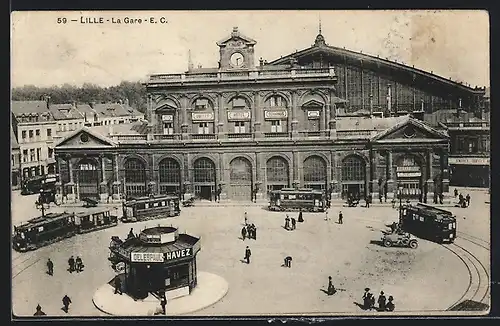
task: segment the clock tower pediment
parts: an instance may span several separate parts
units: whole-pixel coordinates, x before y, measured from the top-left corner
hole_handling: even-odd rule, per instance
[[[254,46],[256,41],[243,35],[239,32],[237,27],[234,27],[231,35],[216,43],[220,49],[220,68],[225,70],[244,69],[250,69],[254,68]]]

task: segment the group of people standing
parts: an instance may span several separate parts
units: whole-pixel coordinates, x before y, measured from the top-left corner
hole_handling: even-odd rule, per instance
[[[71,273],[75,271],[78,273],[83,271],[84,266],[83,263],[82,259],[78,256],[77,255],[76,260],[72,255],[68,260],[69,267],[68,271]]]
[[[471,198],[469,194],[468,194],[464,197],[462,193],[459,193],[457,189],[455,187],[454,192],[455,199],[458,199],[458,203],[459,207],[464,208],[469,207]]]
[[[248,222],[248,216],[247,212],[245,212],[244,223],[244,225],[241,231],[242,240],[244,241],[247,238],[256,240],[256,228],[255,224],[251,223]]]
[[[376,309],[378,311],[394,311],[395,308],[393,296],[386,297],[383,291],[381,291],[377,301],[378,307],[375,306],[375,296],[371,293],[369,288],[365,288],[365,291],[363,295],[363,309],[366,310]]]

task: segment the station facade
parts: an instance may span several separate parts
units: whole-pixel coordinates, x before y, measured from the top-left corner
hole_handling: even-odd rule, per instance
[[[254,64],[254,41],[234,29],[230,35],[219,42],[220,59],[218,68],[192,68],[182,74],[152,74],[145,84],[148,95],[147,122],[107,127],[84,128],[69,135],[55,146],[61,181],[61,192],[69,198],[138,196],[150,193],[189,193],[213,201],[219,191],[222,199],[251,200],[253,192],[259,198],[265,198],[268,191],[285,187],[306,187],[326,190],[334,197],[345,197],[350,193],[363,198],[370,194],[375,200],[380,194],[390,198],[398,191],[409,197],[425,200],[435,193],[447,193],[449,189],[449,138],[446,131],[434,128],[422,121],[423,114],[444,108],[454,108],[473,111],[480,107],[484,89],[470,87],[401,64],[327,45],[320,33],[311,47],[269,63],[261,59],[258,65]]]

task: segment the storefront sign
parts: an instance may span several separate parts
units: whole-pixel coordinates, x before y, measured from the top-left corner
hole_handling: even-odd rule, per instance
[[[192,121],[210,121],[214,120],[214,113],[212,112],[193,112],[192,115]]]
[[[265,120],[266,119],[272,119],[277,120],[282,119],[286,119],[288,115],[286,110],[276,110],[270,111],[266,110],[264,113]]]
[[[181,258],[188,257],[192,255],[192,250],[191,248],[187,248],[185,249],[178,250],[171,252],[165,253],[165,260],[169,260]]]
[[[132,252],[131,255],[131,262],[155,263],[163,263],[164,261],[164,254],[162,253],[157,253],[137,252]]]
[[[397,176],[398,178],[403,177],[410,178],[421,177],[421,173],[419,172],[397,172]]]
[[[420,172],[420,167],[418,166],[398,166],[396,169],[397,172]]]
[[[173,115],[162,115],[162,121],[165,122],[172,122],[173,120]]]
[[[251,116],[251,114],[249,110],[239,110],[235,111],[229,111],[227,114],[229,122],[230,121],[245,121],[250,120]]]
[[[139,238],[142,242],[146,243],[150,243],[157,244],[161,243],[161,239],[160,235],[147,235],[143,233],[142,232],[139,236]]]
[[[449,164],[462,165],[489,165],[490,163],[490,159],[488,158],[477,158],[472,157],[454,158],[450,157],[448,160]]]
[[[318,111],[308,111],[307,114],[309,119],[318,119],[320,116],[320,112]]]

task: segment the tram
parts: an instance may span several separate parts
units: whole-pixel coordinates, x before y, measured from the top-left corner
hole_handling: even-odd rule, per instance
[[[314,212],[324,212],[326,209],[326,196],[324,191],[315,189],[305,188],[296,189],[292,188],[284,188],[280,190],[274,190],[270,192],[269,210],[278,211],[293,211],[300,210]]]
[[[91,208],[84,211],[75,213],[75,225],[77,228],[77,232],[81,234],[115,226],[118,224],[118,219],[117,214],[112,214],[111,210],[103,207],[97,207],[95,208]]]
[[[123,213],[122,222],[134,222],[151,219],[178,216],[180,213],[180,205],[179,197],[174,195],[150,195],[152,196],[133,198],[122,203]]]
[[[117,216],[112,214],[110,210],[105,208],[95,208],[83,212],[73,213],[66,212],[60,213],[49,213],[30,220],[18,226],[14,226],[14,234],[12,238],[13,243],[13,247],[16,251],[25,252],[39,248],[62,240],[80,234],[96,231],[102,229],[116,226],[118,222]]]
[[[73,213],[64,212],[62,213],[50,213],[32,219],[25,223],[14,228],[13,243],[13,248],[20,252],[24,252],[36,249],[72,236],[76,234],[76,230]]]
[[[402,229],[407,232],[419,237],[441,243],[446,242],[453,243],[456,237],[457,224],[456,219],[452,212],[429,205],[421,203],[417,203],[416,205],[404,205],[402,208],[401,219],[402,217]]]
[[[24,181],[21,186],[21,195],[28,195],[32,194],[39,193],[41,189],[48,191],[55,188],[56,183],[59,179],[59,176],[55,174],[51,174],[47,175],[36,176],[31,178]]]

